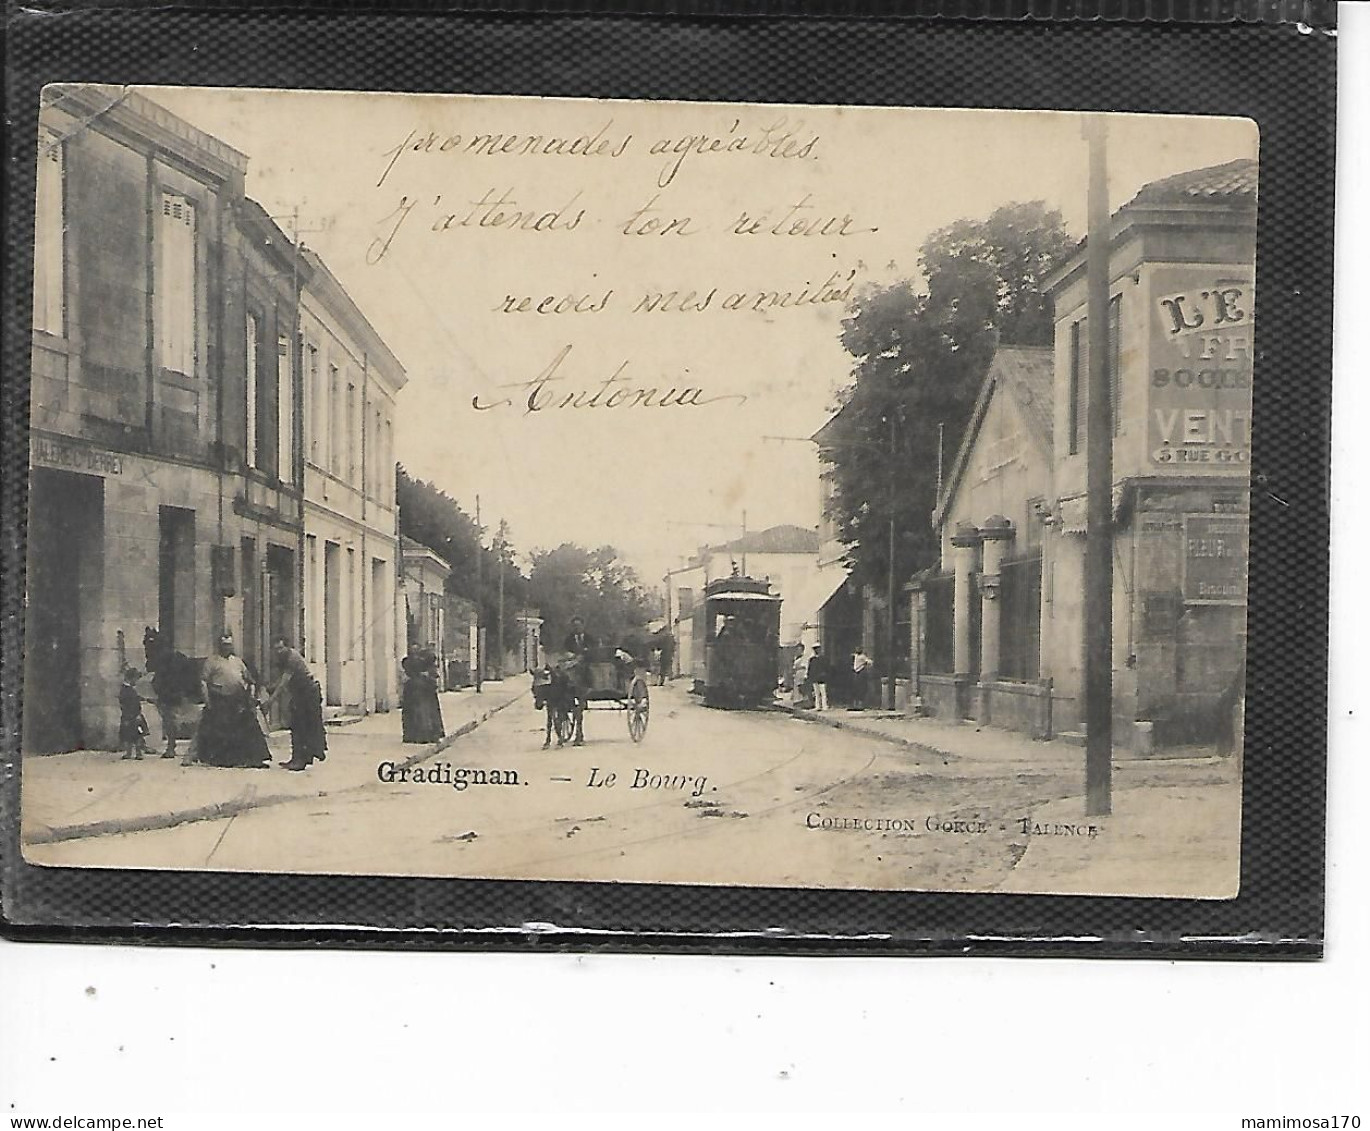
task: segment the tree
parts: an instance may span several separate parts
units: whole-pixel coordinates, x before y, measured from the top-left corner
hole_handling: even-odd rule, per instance
[[[877,585],[888,578],[890,517],[895,525],[894,574],[901,579],[936,561],[937,545],[930,519],[936,503],[939,464],[945,470],[957,448],[997,343],[1044,346],[1052,341],[1053,317],[1042,283],[1074,246],[1058,212],[1033,202],[1005,205],[983,221],[961,220],[932,234],[921,248],[920,264],[927,282],[925,293],[906,280],[859,295],[843,324],[842,343],[854,359],[852,383],[838,396],[837,414],[820,436],[826,475],[834,487],[830,510],[858,581]]]
[[[921,248],[920,265],[927,279],[931,310],[953,340],[968,344],[982,333],[994,330],[1004,345],[1049,346],[1053,342],[1054,323],[1052,307],[1044,289],[1045,280],[1075,247],[1075,241],[1064,228],[1061,213],[1037,201],[1004,205],[982,221],[960,220],[933,234]]]
[[[616,548],[604,545],[593,551],[572,543],[564,543],[554,549],[534,551],[528,581],[529,601],[539,609],[544,621],[543,639],[550,649],[556,649],[569,631],[572,617],[583,616],[589,632],[605,644],[623,644],[644,635],[643,629],[650,616],[650,603],[634,570],[620,560]]]
[[[502,524],[500,536],[486,546],[474,520],[456,501],[435,485],[411,477],[402,466],[398,472],[397,491],[401,533],[434,551],[452,568],[445,590],[479,604],[481,620],[492,646],[499,621],[499,574],[504,574],[504,602],[503,647],[507,650],[519,647],[519,630],[516,613],[528,603],[528,581],[516,563],[517,553]]]

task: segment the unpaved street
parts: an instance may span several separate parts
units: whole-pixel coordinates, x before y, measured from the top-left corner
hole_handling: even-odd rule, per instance
[[[621,714],[597,710],[586,717],[587,745],[542,751],[542,721],[525,698],[404,776],[358,742],[336,743],[334,758],[375,760],[378,771],[366,787],[162,830],[84,839],[30,848],[29,858],[46,863],[537,879],[568,879],[941,890],[995,890],[1012,876],[1033,835],[1049,836],[1084,867],[1110,836],[1109,821],[1041,824],[1035,815],[1079,794],[1079,766],[1066,764],[1042,770],[938,756],[773,713],[707,710],[677,688],[654,689],[653,718],[644,742],[634,745]],[[1120,775],[1119,788],[1196,782],[1194,766],[1157,763],[1144,772]]]

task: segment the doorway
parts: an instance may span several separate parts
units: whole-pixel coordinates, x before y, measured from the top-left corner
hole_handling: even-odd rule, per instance
[[[190,654],[195,652],[195,598],[194,585],[195,511],[163,505],[159,510],[158,600],[160,634],[177,650]]]
[[[372,709],[379,711],[389,710],[387,691],[392,668],[391,658],[388,654],[388,626],[393,613],[392,604],[387,598],[386,573],[386,563],[378,558],[372,559],[371,574],[371,595],[369,607],[371,623],[371,658],[368,667],[371,678]]]
[[[268,543],[266,550],[263,577],[262,607],[263,613],[263,653],[261,670],[272,683],[281,675],[275,656],[275,641],[283,638],[293,645],[297,637],[297,607],[295,599],[295,554],[290,548]],[[286,705],[284,699],[278,697],[271,706],[269,719],[274,730],[286,724]]]
[[[95,737],[82,715],[94,704],[83,702],[83,654],[98,645],[98,602],[103,579],[103,526],[104,484],[101,478],[42,468],[33,469],[29,502],[29,542],[27,563],[23,748],[26,752],[51,753],[82,749]]]
[[[328,705],[339,707],[342,703],[342,576],[341,547],[335,542],[325,542],[324,555],[324,634],[325,700]]]

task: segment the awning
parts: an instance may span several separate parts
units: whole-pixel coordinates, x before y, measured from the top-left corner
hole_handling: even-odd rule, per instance
[[[1059,500],[1059,509],[1062,531],[1071,534],[1085,534],[1087,530],[1088,499],[1084,494],[1069,497]],[[1111,495],[1112,516],[1115,522],[1119,521],[1122,517],[1130,485],[1126,480],[1114,484]]]
[[[815,585],[821,583],[823,587],[817,590],[818,598],[814,603],[814,607],[819,610],[825,607],[833,597],[846,583],[850,576],[850,570],[845,567],[835,566],[830,571],[820,570]],[[825,579],[823,575],[829,572],[834,576]]]

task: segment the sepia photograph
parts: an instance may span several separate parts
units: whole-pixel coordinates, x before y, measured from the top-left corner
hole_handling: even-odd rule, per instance
[[[36,866],[1233,900],[1240,877],[1259,129],[1247,118],[1048,111],[764,104],[56,84],[43,90],[37,151],[20,814],[22,859]]]

